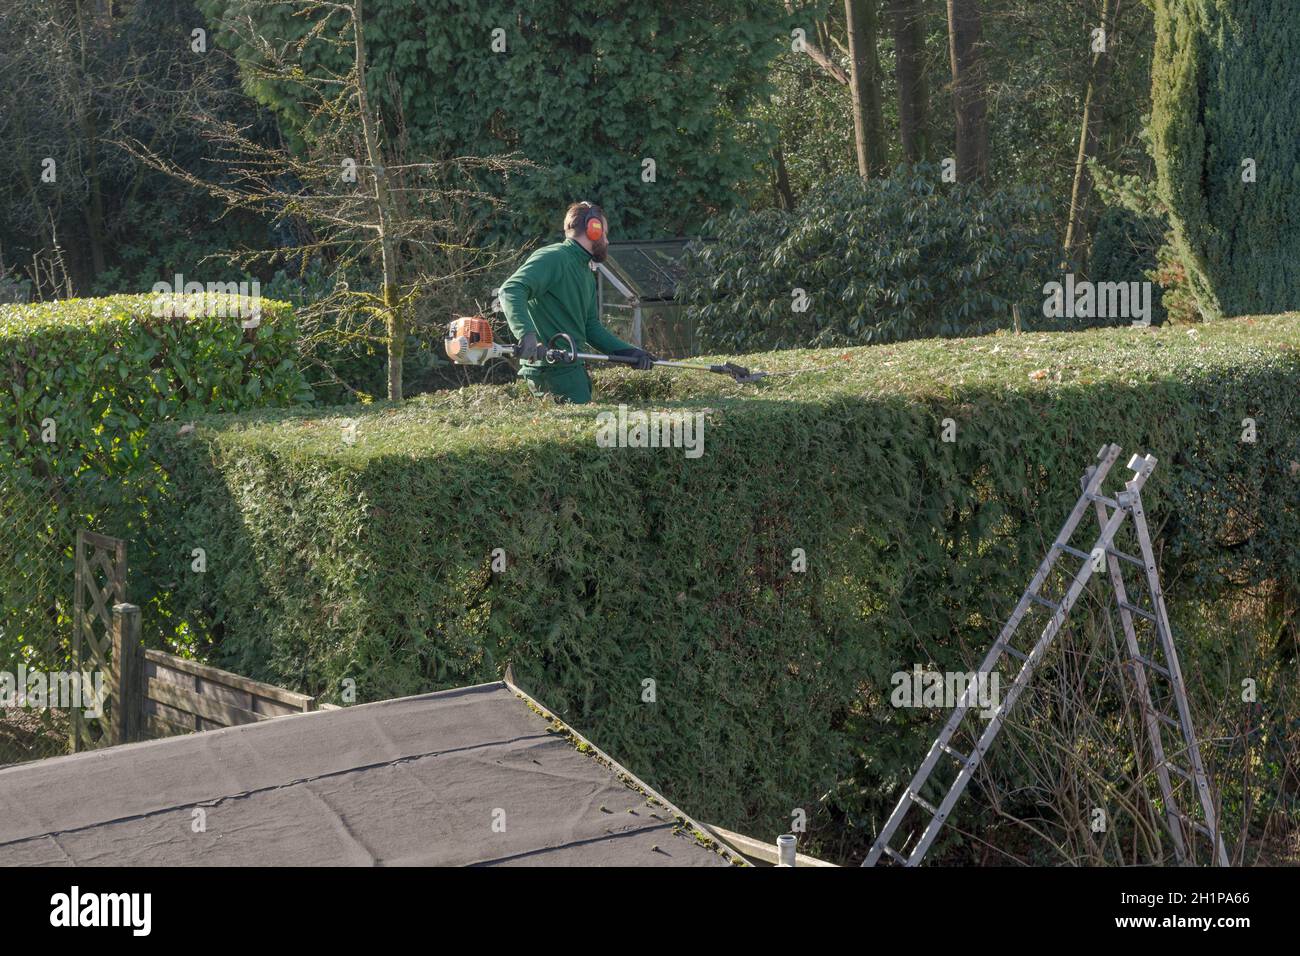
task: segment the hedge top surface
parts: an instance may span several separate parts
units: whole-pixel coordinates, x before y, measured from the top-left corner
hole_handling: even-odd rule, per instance
[[[0,339],[13,336],[26,336],[36,329],[57,327],[92,328],[106,324],[136,321],[152,318],[155,304],[161,299],[172,304],[178,314],[165,320],[174,321],[180,317],[215,316],[222,311],[233,318],[247,313],[240,308],[248,299],[239,295],[209,294],[196,296],[148,293],[90,298],[78,298],[19,304],[0,304]],[[258,304],[265,319],[278,319],[292,308],[289,304],[274,300],[260,299]]]
[[[661,370],[645,373],[615,369],[597,371],[596,403],[589,406],[565,406],[531,399],[517,386],[475,386],[423,396],[399,407],[386,404],[293,411],[262,410],[236,415],[207,417],[198,423],[198,432],[221,432],[220,440],[290,454],[322,456],[358,466],[375,457],[453,454],[479,446],[507,450],[541,442],[592,439],[597,413],[626,402],[640,408],[688,408],[705,412],[710,421],[741,405],[777,403],[782,406],[891,398],[942,400],[962,392],[981,391],[1040,393],[1099,384],[1125,386],[1227,374],[1274,364],[1300,366],[1300,316],[1247,317],[1195,326],[1103,329],[1064,333],[997,334],[970,339],[936,339],[843,349],[793,350],[740,357],[747,366],[774,374],[758,382],[740,385],[714,374]]]

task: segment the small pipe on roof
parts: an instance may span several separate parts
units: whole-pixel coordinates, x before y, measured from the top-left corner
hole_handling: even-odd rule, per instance
[[[796,863],[796,837],[792,834],[783,834],[778,837],[776,842],[778,858],[777,867],[794,867]]]

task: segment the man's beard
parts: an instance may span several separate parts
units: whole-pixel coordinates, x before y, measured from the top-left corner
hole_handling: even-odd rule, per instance
[[[601,263],[607,260],[609,244],[608,240],[602,239],[594,242],[590,254],[594,262]]]

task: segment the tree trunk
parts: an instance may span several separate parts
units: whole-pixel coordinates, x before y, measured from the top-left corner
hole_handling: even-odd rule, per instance
[[[885,172],[886,161],[876,47],[877,31],[877,0],[845,0],[845,7],[851,67],[850,78],[850,90],[852,95],[856,152],[859,174],[864,178]]]
[[[99,139],[93,115],[86,109],[81,113],[83,137],[87,147],[88,163],[85,173],[90,189],[89,203],[83,210],[93,274],[92,282],[107,270],[105,250],[105,220],[102,183],[98,162]]]
[[[353,24],[358,104],[368,162],[374,176],[377,228],[382,254],[382,296],[387,338],[387,387],[389,400],[401,402],[403,395],[403,363],[407,331],[405,319],[400,304],[397,251],[390,226],[392,220],[391,209],[392,198],[388,188],[384,157],[378,142],[366,90],[366,51],[363,32],[362,1],[354,0]]]
[[[978,0],[946,0],[949,26],[949,46],[956,133],[956,157],[957,177],[960,182],[979,182],[987,176],[986,88],[982,60],[979,52],[981,24]]]
[[[890,11],[896,51],[896,77],[899,101],[900,137],[904,155],[908,162],[917,163],[927,158],[929,150],[927,122],[928,104],[928,85],[925,73],[924,46],[925,37],[920,0],[890,0]]]
[[[788,212],[795,207],[795,201],[789,181],[788,171],[785,163],[782,149],[779,140],[773,149],[773,187],[781,207]]]
[[[1104,113],[1104,94],[1111,74],[1113,59],[1110,53],[1122,0],[1102,0],[1101,24],[1104,31],[1105,47],[1093,55],[1085,97],[1067,229],[1063,249],[1067,262],[1078,261],[1088,241],[1088,207],[1093,183],[1086,163],[1097,156]]]
[[[822,69],[824,73],[838,83],[848,85],[850,76],[826,53],[822,43],[810,37],[805,37],[804,46],[804,52]],[[824,29],[824,24],[818,23],[814,25],[814,31],[820,38],[829,32]],[[784,6],[788,13],[794,14],[794,7],[790,0],[785,0]]]
[[[83,172],[90,188],[88,204],[82,209],[90,255],[91,283],[107,269],[104,234],[105,222],[102,181],[98,164],[100,143],[90,88],[92,81],[88,61],[88,48],[92,44],[101,49],[108,45],[111,26],[111,8],[107,0],[94,0],[88,16],[79,1],[76,6],[80,43],[79,75],[77,79],[81,86],[77,107],[77,119],[87,158]]]

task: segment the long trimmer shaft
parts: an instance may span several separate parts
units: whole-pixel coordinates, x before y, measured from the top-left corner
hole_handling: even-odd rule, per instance
[[[566,334],[562,333],[551,339],[547,349],[546,360],[548,364],[571,364],[577,360],[590,361],[598,361],[617,364],[636,364],[638,360],[632,357],[592,353],[577,352],[573,339]],[[701,371],[727,375],[739,382],[751,382],[766,377],[767,373],[761,371],[755,372],[731,362],[711,365],[670,360],[655,359],[652,364],[659,366]],[[568,348],[554,348],[556,340],[562,338],[568,342]]]
[[[448,357],[457,364],[470,365],[482,365],[493,359],[518,357],[518,345],[495,342],[490,322],[482,316],[458,317],[450,323],[444,345]],[[573,338],[564,332],[551,337],[543,358],[547,364],[571,364],[579,360],[604,362],[615,364],[637,364],[637,359],[624,356],[577,352]],[[766,372],[755,372],[731,362],[715,365],[666,360],[653,360],[653,365],[728,375],[737,382],[752,382],[768,376]]]

